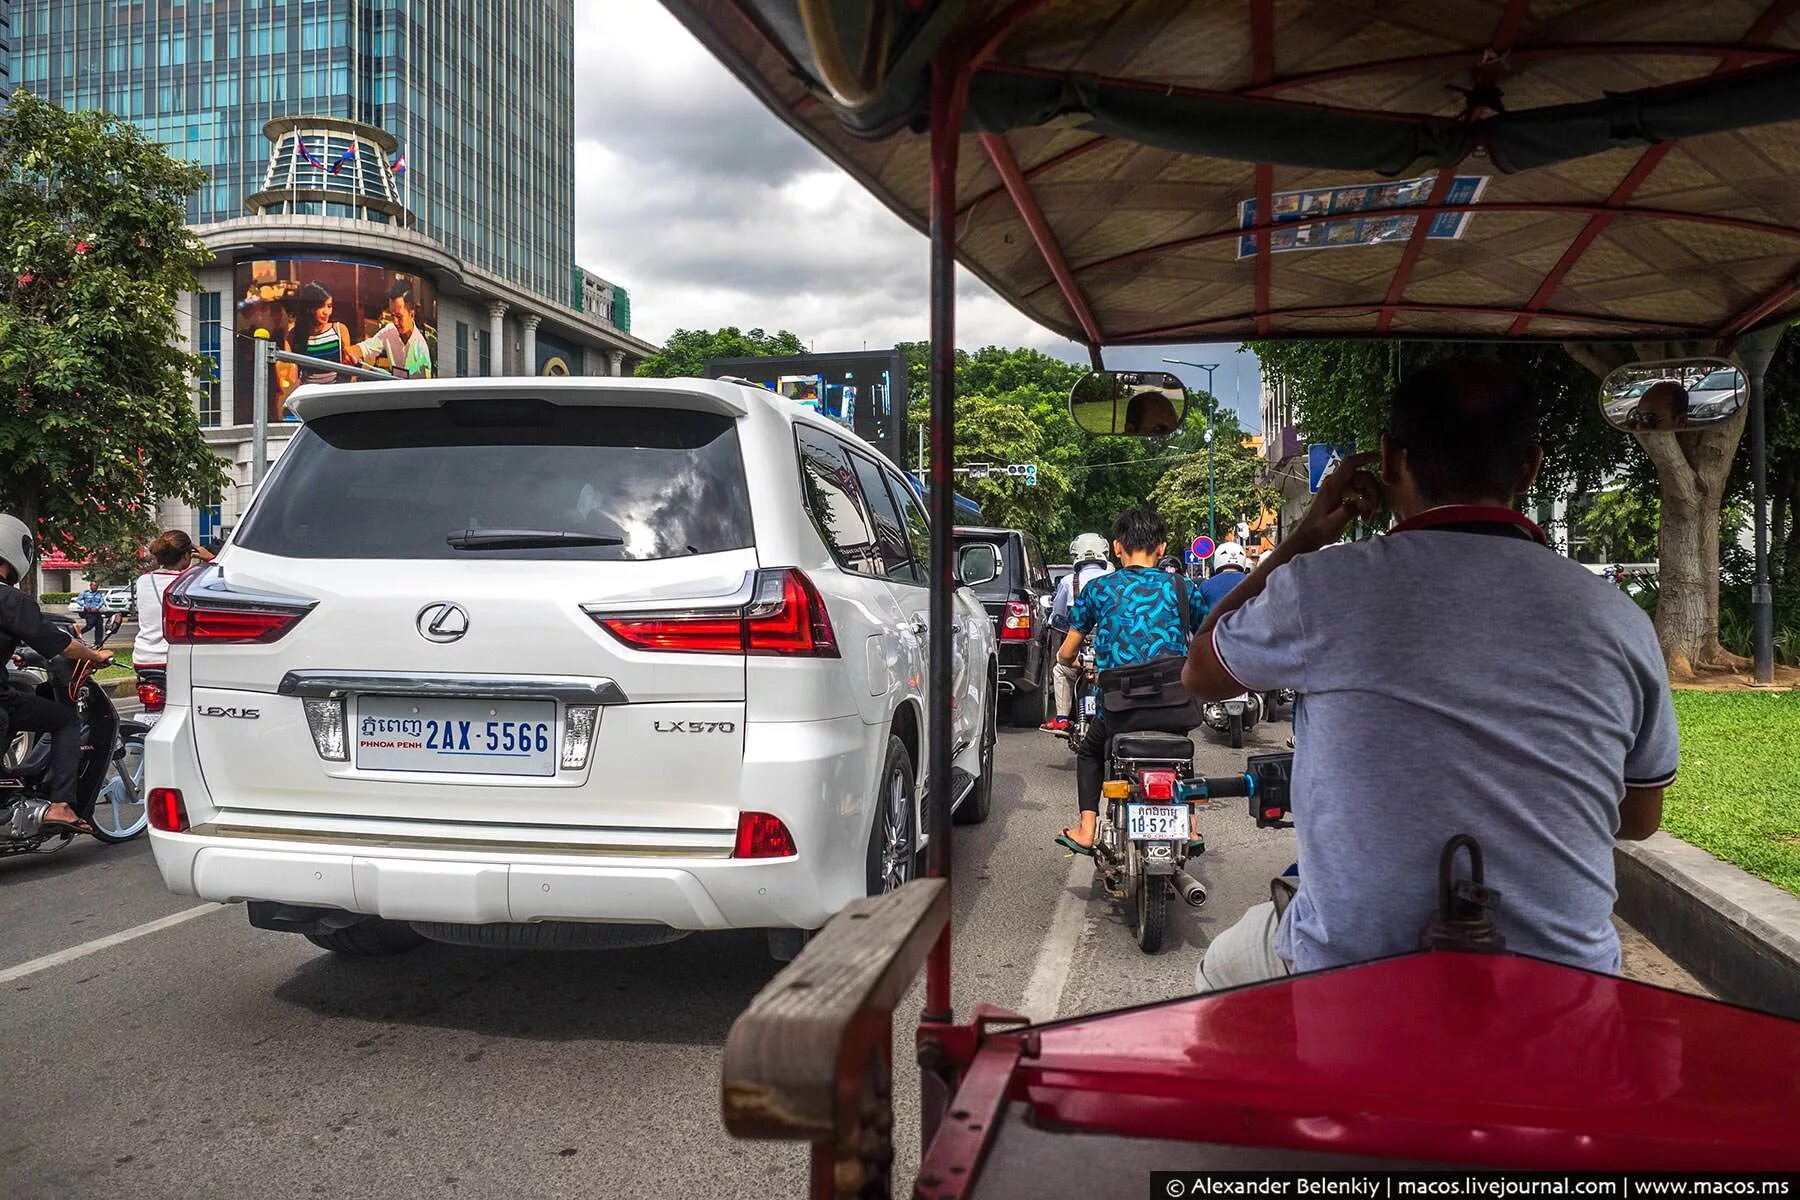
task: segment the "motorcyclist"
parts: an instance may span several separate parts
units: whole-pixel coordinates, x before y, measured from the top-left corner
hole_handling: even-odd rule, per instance
[[[1167,524],[1153,509],[1139,508],[1122,513],[1113,526],[1113,549],[1123,568],[1085,586],[1072,609],[1072,626],[1059,653],[1059,662],[1073,666],[1085,639],[1093,637],[1096,669],[1103,672],[1185,653],[1188,636],[1201,624],[1206,610],[1197,588],[1187,587],[1181,577],[1157,569],[1156,564],[1166,550]],[[1116,733],[1158,731],[1186,734],[1199,720],[1194,705],[1186,702],[1166,707],[1140,707],[1112,711],[1103,706],[1090,723],[1077,751],[1079,825],[1064,829],[1055,841],[1072,852],[1092,856],[1109,737]],[[1187,601],[1185,613],[1179,603],[1184,594]]]
[[[1217,546],[1212,557],[1213,575],[1200,586],[1209,609],[1225,597],[1229,592],[1246,578],[1249,568],[1248,555],[1241,544],[1228,541]]]
[[[1114,569],[1107,557],[1107,540],[1099,533],[1087,532],[1078,535],[1069,543],[1069,550],[1074,569],[1058,585],[1054,596],[1050,622],[1053,632],[1066,638],[1070,625],[1072,605],[1082,589],[1091,580],[1110,573]],[[1066,732],[1073,712],[1074,692],[1079,676],[1079,668],[1057,662],[1053,668],[1055,713],[1040,727],[1043,731],[1060,734]]]
[[[18,589],[18,583],[33,569],[37,543],[30,529],[16,517],[0,513],[0,645],[0,711],[11,733],[38,732],[51,734],[52,743],[47,777],[49,806],[41,816],[42,825],[91,834],[92,826],[74,808],[81,749],[81,725],[76,710],[12,685],[4,679],[4,670],[21,642],[48,658],[60,656],[79,662],[110,663],[112,652],[90,648],[86,643],[45,618],[35,600]]]

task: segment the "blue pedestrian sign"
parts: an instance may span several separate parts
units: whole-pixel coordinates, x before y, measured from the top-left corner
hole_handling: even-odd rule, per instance
[[[1213,554],[1215,546],[1211,538],[1205,535],[1199,535],[1194,538],[1190,547],[1190,552],[1196,560],[1204,560]]]
[[[1196,566],[1201,564],[1204,560],[1199,556],[1190,548],[1186,553],[1186,563],[1190,566]]]
[[[1309,492],[1315,494],[1319,491],[1323,479],[1338,467],[1341,461],[1355,455],[1354,446],[1319,444],[1308,444],[1308,464]]]

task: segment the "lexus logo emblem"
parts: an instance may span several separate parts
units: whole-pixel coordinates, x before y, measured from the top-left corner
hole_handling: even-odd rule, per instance
[[[469,620],[467,612],[459,605],[448,602],[439,602],[425,606],[418,614],[415,624],[421,636],[434,643],[450,643],[460,639],[468,632]]]

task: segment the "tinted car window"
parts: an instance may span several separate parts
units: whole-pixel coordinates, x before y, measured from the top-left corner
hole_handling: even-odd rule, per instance
[[[903,481],[889,473],[890,491],[900,505],[908,527],[914,560],[917,565],[916,582],[923,586],[929,585],[932,537],[929,520],[915,491]]]
[[[881,468],[867,457],[852,451],[850,457],[874,525],[877,546],[884,572],[889,578],[905,582],[925,582],[925,573],[914,564],[903,516],[898,503],[890,493]]]
[[[861,497],[862,490],[841,442],[825,433],[796,425],[804,502],[822,537],[841,567],[855,572],[879,577],[886,574],[876,532]]]
[[[461,400],[430,408],[349,413],[319,418],[304,427],[283,454],[269,490],[259,498],[234,541],[248,549],[294,558],[417,559],[645,560],[739,549],[754,544],[748,493],[735,421],[725,416],[679,409],[557,405],[537,400]],[[482,530],[561,531],[619,539],[619,544],[468,550],[450,546],[451,536]]]
[[[1049,587],[1048,574],[1039,545],[1035,537],[1026,533],[1022,538],[1029,582],[1032,586],[1042,589]]]

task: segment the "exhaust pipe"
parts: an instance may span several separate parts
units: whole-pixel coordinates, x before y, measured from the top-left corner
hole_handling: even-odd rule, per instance
[[[1208,896],[1206,887],[1184,870],[1177,870],[1171,878],[1183,901],[1192,907],[1198,908],[1206,903]]]

